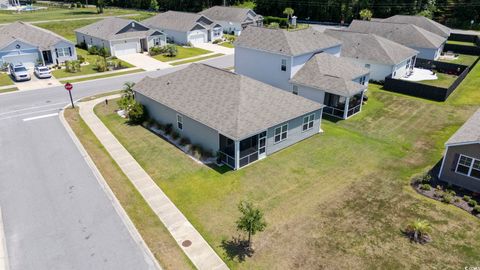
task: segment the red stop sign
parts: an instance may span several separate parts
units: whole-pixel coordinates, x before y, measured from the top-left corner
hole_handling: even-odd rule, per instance
[[[73,85],[70,83],[66,83],[64,86],[66,90],[71,91],[73,89]]]

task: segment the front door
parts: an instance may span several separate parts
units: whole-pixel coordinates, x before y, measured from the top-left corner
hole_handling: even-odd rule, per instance
[[[260,159],[265,158],[266,156],[266,138],[267,132],[265,131],[259,134],[258,152],[259,158]]]
[[[46,65],[54,63],[53,62],[51,52],[52,51],[43,51],[42,54],[44,61]]]

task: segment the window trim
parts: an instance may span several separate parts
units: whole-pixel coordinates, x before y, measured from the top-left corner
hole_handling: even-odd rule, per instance
[[[177,113],[176,117],[177,123],[177,128],[182,131],[183,131],[183,126],[184,124],[183,119],[183,115],[181,115]]]
[[[315,120],[315,113],[310,113],[312,114],[307,115],[302,118],[302,132],[307,132],[313,129]],[[305,130],[304,127],[306,124],[307,126],[307,128]],[[314,119],[310,120],[310,118],[311,117]],[[305,119],[307,119],[307,122],[305,122]]]
[[[57,53],[58,57],[68,57],[72,55],[70,55],[70,51],[69,47],[60,47],[62,48],[57,48]]]
[[[274,140],[274,144],[277,144],[282,142],[288,139],[288,123],[284,123],[286,124],[282,124],[274,128],[273,138]],[[276,130],[279,129],[280,129],[280,133],[277,135],[280,136],[280,140],[278,141],[276,141],[276,135],[277,137]],[[285,127],[286,127],[286,129],[283,133],[282,131],[282,128]],[[285,138],[283,139],[282,140],[283,134],[285,134]]]
[[[473,167],[475,163],[475,161],[480,162],[480,159],[478,159],[461,154],[460,155],[457,161],[457,163],[455,169],[455,173],[468,177],[478,180],[480,180],[480,178],[473,176],[471,174],[474,169]],[[459,166],[467,167],[466,165],[460,164],[460,161],[462,157],[472,160],[469,166],[468,167],[468,173],[466,174],[457,170]],[[477,170],[476,168],[475,170]]]

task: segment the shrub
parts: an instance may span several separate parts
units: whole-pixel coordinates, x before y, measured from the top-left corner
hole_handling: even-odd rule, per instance
[[[417,220],[410,223],[407,227],[405,231],[405,232],[410,239],[415,242],[420,243],[425,243],[429,241],[430,241],[429,233],[431,232],[431,226],[429,222],[425,220],[423,220],[417,219]]]
[[[146,119],[146,113],[145,109],[143,105],[135,101],[134,101],[129,108],[127,112],[128,113],[129,123],[134,124],[138,124],[142,122],[143,122],[144,119]]]
[[[458,197],[455,197],[454,202],[456,203],[458,203],[462,200]]]
[[[287,27],[288,23],[288,22],[287,18],[279,17],[269,16],[265,16],[264,19],[264,24],[266,25],[270,25],[272,23],[276,23],[281,27]]]
[[[424,184],[430,183],[432,179],[432,176],[428,173],[426,173],[421,179],[421,183]]]
[[[88,53],[91,55],[98,55],[99,51],[99,48],[96,46],[90,46],[92,47],[88,48]]]
[[[468,201],[468,205],[472,207],[478,206],[476,205],[478,204],[476,200],[471,199]]]
[[[170,135],[172,133],[173,129],[173,125],[170,123],[168,124],[166,124],[164,132],[166,133],[164,134]]]
[[[432,189],[432,187],[428,184],[422,184],[421,186],[420,184],[420,189],[428,191]]]
[[[222,40],[221,39],[217,39],[212,42],[214,44],[218,44],[222,42]]]
[[[180,136],[180,134],[176,131],[172,131],[171,136],[173,140],[177,140]]]
[[[166,53],[166,49],[165,47],[167,46],[159,47],[158,46],[150,48],[149,54],[152,56],[158,55],[161,54]]]
[[[100,58],[96,60],[95,66],[97,71],[99,72],[103,72],[107,71],[108,67],[108,65],[107,61],[103,58]]]
[[[85,57],[81,55],[78,55],[77,57],[78,61],[82,64],[86,62]]]
[[[83,5],[79,2],[76,2],[76,6],[77,8],[81,8],[82,6]]]
[[[169,44],[165,46],[165,55],[168,57],[176,57],[178,55],[178,51],[177,46],[172,44]]]
[[[473,210],[474,213],[479,214],[480,212],[480,205],[476,205]]]
[[[442,197],[442,202],[447,203],[451,203],[453,199],[453,196],[452,195],[448,193],[444,193]]]
[[[81,71],[81,68],[80,61],[76,60],[67,60],[69,61],[65,61],[65,70],[70,73],[76,73]]]
[[[187,47],[193,47],[193,45],[190,41],[185,44]]]
[[[456,192],[450,189],[447,189],[446,192],[451,195],[454,196],[456,196]]]
[[[191,152],[192,152],[192,156],[197,159],[201,159],[202,158],[203,150],[201,146],[196,144],[194,145],[192,145]]]
[[[191,143],[189,139],[185,137],[183,137],[179,140],[181,141],[179,142],[181,146],[183,146],[187,145]]]
[[[472,198],[470,196],[464,195],[463,200],[466,202],[470,201]]]

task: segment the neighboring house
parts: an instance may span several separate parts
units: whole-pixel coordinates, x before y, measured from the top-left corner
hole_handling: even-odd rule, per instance
[[[448,183],[454,185],[476,192],[480,192],[480,108],[446,143],[446,151],[442,163],[438,177],[439,179]]]
[[[248,26],[237,39],[235,43],[235,72],[269,84],[284,90],[291,92],[292,88],[290,81],[298,70],[314,55],[318,53],[323,52],[338,56],[340,55],[341,47],[341,42],[327,35],[314,30],[310,28],[296,31],[290,31],[279,29],[271,29],[260,27]]]
[[[451,29],[435,21],[430,19],[423,16],[398,15],[396,15],[391,17],[380,20],[384,22],[397,23],[406,23],[415,25],[424,29],[431,32],[448,39],[451,33]]]
[[[263,26],[263,16],[256,14],[253,10],[249,9],[235,7],[215,6],[210,8],[200,12],[199,13],[215,21],[220,24],[223,28],[224,33],[232,34],[236,35],[240,35],[244,28],[250,25],[259,26]]]
[[[106,48],[112,56],[117,56],[144,52],[148,52],[151,47],[158,46],[162,46],[166,44],[166,37],[164,33],[156,29],[155,30],[135,21],[115,17],[105,19],[75,30],[77,43],[78,45],[85,44],[89,49],[92,45],[101,48]]]
[[[169,41],[179,44],[196,43],[206,43],[223,37],[223,29],[221,25],[208,18],[205,16],[193,13],[172,11],[168,11],[156,15],[141,22],[143,24],[149,27],[161,30],[167,35]]]
[[[407,75],[413,70],[418,52],[410,48],[382,37],[373,34],[329,29],[324,31],[324,33],[342,41],[341,57],[345,57],[370,69],[370,79],[376,81],[384,81],[386,77],[391,75],[394,78],[401,78]]]
[[[15,22],[7,25],[0,26],[0,64],[8,63],[19,64],[23,64],[28,68],[32,68],[37,64],[58,64],[68,60],[76,60],[77,58],[74,44],[66,39],[50,31],[22,22]]]
[[[269,85],[235,73],[202,64],[193,64],[186,68],[157,78],[145,78],[134,86],[135,99],[146,107],[150,117],[163,124],[173,124],[175,130],[190,140],[192,144],[199,144],[206,150],[220,154],[222,162],[234,169],[238,169],[263,158],[320,132],[323,105],[295,95],[277,89]]]
[[[419,52],[418,57],[423,59],[436,60],[441,54],[447,38],[443,37],[412,24],[402,23],[392,23],[380,21],[365,21],[355,20],[350,24],[348,31],[367,33],[378,35],[413,49]]]
[[[369,69],[357,64],[346,58],[338,57],[325,53],[318,53],[311,58],[293,77],[290,81],[293,84],[292,89],[292,93],[326,105],[323,111],[327,114],[344,119],[346,119],[360,112],[362,108],[364,93],[367,90],[369,77]]]

